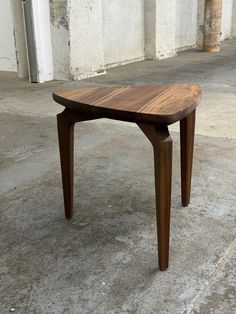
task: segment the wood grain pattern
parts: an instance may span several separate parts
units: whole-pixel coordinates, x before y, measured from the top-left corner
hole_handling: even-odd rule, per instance
[[[191,186],[192,169],[193,157],[194,142],[195,126],[195,120],[196,110],[193,111],[193,112],[182,120],[180,122],[180,132],[181,154],[181,185],[182,205],[184,206],[188,206],[190,202]]]
[[[138,124],[141,129],[153,145],[154,153],[155,186],[156,196],[156,213],[157,227],[158,249],[158,257],[160,270],[165,270],[168,268],[169,258],[169,245],[170,223],[171,196],[172,174],[172,139],[169,133],[167,126],[155,126],[142,124]]]
[[[191,84],[162,84],[164,85],[128,86],[105,88],[86,88],[71,90],[60,91],[53,94],[54,100],[60,104],[75,111],[84,113],[99,117],[135,122],[151,124],[158,123],[169,125],[184,118],[195,109],[199,101],[201,94],[201,89],[199,85]]]
[[[184,206],[188,206],[190,199],[190,194],[194,138],[195,110],[201,95],[201,90],[200,86],[192,84],[164,84],[166,85],[144,86],[128,86],[109,88],[86,88],[73,90],[61,91],[53,94],[53,99],[67,108],[57,116],[58,120],[58,131],[64,196],[65,214],[68,219],[72,218],[73,212],[73,130],[75,122],[101,118],[109,118],[118,120],[131,121],[137,123],[140,128],[151,142],[154,150],[155,180],[156,202],[159,266],[162,271],[168,269],[171,196],[172,156],[172,141],[168,129],[168,125],[180,120],[181,148],[181,171],[182,193],[182,202]]]
[[[71,219],[73,215],[73,191],[74,179],[73,181],[74,173],[74,123],[89,120],[93,119],[87,116],[83,116],[79,114],[75,114],[66,108],[63,112],[57,115],[58,137],[59,141],[59,145],[61,165],[61,169],[63,188],[64,204],[65,212],[65,216],[67,219]]]

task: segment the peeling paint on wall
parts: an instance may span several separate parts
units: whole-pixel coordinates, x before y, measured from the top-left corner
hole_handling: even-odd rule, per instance
[[[23,14],[22,7],[22,1],[20,0],[11,0],[11,4],[13,23],[13,27],[14,31],[13,33],[15,46],[15,50],[17,63],[17,67],[18,77],[21,78],[28,78],[28,61],[27,57],[26,44],[25,31]]]
[[[203,37],[204,19],[204,7],[205,1],[203,0],[198,0],[197,18],[197,44],[200,46],[202,46]]]
[[[69,20],[69,16],[70,0],[50,0],[49,5],[50,3],[50,20],[51,24],[52,44],[53,54],[54,76],[55,79],[71,79],[70,60],[70,47],[69,45],[70,41]]]
[[[67,4],[68,0],[50,0],[50,17],[51,23],[59,28],[61,26],[63,27],[67,30],[69,30],[69,24],[67,10]]]

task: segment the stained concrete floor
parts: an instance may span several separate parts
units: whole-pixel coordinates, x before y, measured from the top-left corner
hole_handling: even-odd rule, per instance
[[[236,313],[236,281],[235,277],[236,255],[235,224],[236,192],[236,39],[223,42],[221,54],[206,54],[196,50],[179,53],[177,57],[160,61],[145,61],[109,70],[106,75],[78,82],[53,82],[37,85],[15,78],[14,74],[0,72],[0,137],[1,141],[0,188],[0,313],[94,313]],[[109,86],[125,84],[149,84],[166,82],[198,82],[203,88],[203,97],[198,110],[197,120],[191,204],[185,209],[180,202],[179,140],[178,125],[171,126],[171,134],[174,140],[174,167],[173,178],[170,265],[169,271],[159,272],[157,261],[152,148],[139,129],[133,124],[104,120],[81,123],[76,126],[75,201],[75,216],[72,221],[66,221],[63,216],[63,206],[55,115],[63,109],[52,101],[50,92],[59,89],[87,86]]]

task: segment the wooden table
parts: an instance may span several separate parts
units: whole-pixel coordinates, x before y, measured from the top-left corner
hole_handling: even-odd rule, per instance
[[[201,94],[201,89],[199,85],[191,84],[166,84],[162,85],[128,86],[105,88],[86,88],[71,90],[60,91],[53,94],[54,100],[67,108],[57,116],[60,153],[64,200],[65,212],[66,218],[70,219],[73,214],[73,157],[74,135],[73,131],[75,123],[88,120],[104,118],[133,122],[137,124],[153,145],[154,153],[156,205],[158,248],[159,266],[162,271],[168,269],[171,194],[172,158],[172,139],[168,130],[168,126],[180,120],[181,158],[181,180],[182,202],[183,206],[187,206],[190,201],[190,196],[193,154],[195,121],[195,113]]]

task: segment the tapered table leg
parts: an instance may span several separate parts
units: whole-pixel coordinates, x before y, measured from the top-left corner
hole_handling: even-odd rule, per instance
[[[160,270],[165,270],[168,268],[169,254],[169,246],[170,224],[171,193],[172,164],[172,140],[166,126],[154,126],[150,125],[138,124],[141,129],[153,145],[154,153],[155,180],[156,200],[157,233],[158,239],[158,254],[159,264]]]
[[[62,180],[63,186],[64,205],[65,211],[65,217],[68,219],[72,218],[73,212],[73,193],[74,161],[74,124],[77,122],[93,119],[88,117],[85,117],[79,114],[68,109],[65,109],[63,112],[57,115],[58,134],[61,165]]]
[[[181,186],[182,202],[183,206],[188,206],[190,202],[191,186],[192,169],[193,157],[194,142],[195,122],[195,109],[193,112],[182,120],[180,122],[180,131],[181,153]]]

